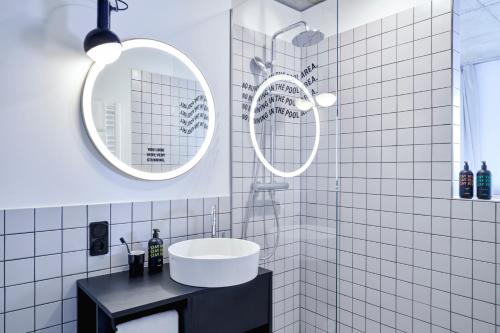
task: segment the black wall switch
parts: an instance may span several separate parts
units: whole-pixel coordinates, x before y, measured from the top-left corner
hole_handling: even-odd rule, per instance
[[[108,222],[104,221],[102,222],[94,222],[89,224],[89,252],[90,256],[94,256],[103,255],[108,253],[109,240],[109,229]]]

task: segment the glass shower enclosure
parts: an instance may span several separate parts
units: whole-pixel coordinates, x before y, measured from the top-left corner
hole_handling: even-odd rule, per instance
[[[276,0],[247,0],[234,7],[231,18],[231,86],[232,113],[231,117],[232,227],[233,237],[241,237],[257,242],[261,247],[261,265],[273,271],[273,331],[278,332],[337,332],[337,261],[339,184],[338,171],[339,139],[338,102],[339,42],[337,1],[320,2]],[[253,142],[251,132],[250,119],[253,119]]]

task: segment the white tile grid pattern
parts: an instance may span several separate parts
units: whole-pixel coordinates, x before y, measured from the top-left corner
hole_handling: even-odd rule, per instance
[[[232,191],[233,237],[241,237],[242,221],[249,216],[248,239],[255,241],[265,248],[266,255],[273,248],[275,231],[273,208],[268,194],[263,198],[262,194],[257,197],[254,209],[248,207],[255,157],[250,139],[248,127],[248,108],[254,92],[253,87],[264,80],[263,76],[256,77],[250,70],[251,59],[255,56],[270,60],[270,52],[271,38],[262,34],[233,24],[232,49],[232,94],[233,98],[232,117]],[[273,326],[275,332],[299,332],[300,250],[300,178],[284,179],[276,177],[275,182],[287,182],[291,185],[289,190],[276,192],[276,199],[279,203],[280,235],[280,244],[274,257],[263,265],[273,270]],[[301,158],[300,123],[285,117],[278,117],[277,148],[277,157],[275,166],[285,171],[290,171],[299,167]],[[299,74],[301,54],[299,49],[278,39],[277,43],[275,72],[282,72],[293,75]],[[264,172],[261,162],[256,162],[259,167],[259,180],[270,181],[269,172]],[[267,228],[268,243],[266,246],[264,237],[266,233],[264,228]],[[265,151],[269,155],[269,148]]]
[[[498,205],[494,202],[452,199],[452,165],[457,159],[453,154],[453,143],[457,143],[452,126],[459,123],[453,116],[458,106],[452,86],[452,54],[451,0],[435,0],[431,3],[377,21],[341,34],[341,40],[350,41],[340,46],[341,61],[340,72],[341,137],[340,168],[341,184],[339,246],[339,332],[493,332],[498,331],[498,228]],[[357,40],[353,37],[359,29],[366,30],[366,38]]]
[[[165,257],[168,261],[167,247],[171,244],[185,239],[211,237],[210,212],[213,205],[217,205],[220,236],[230,237],[230,197],[209,198],[154,202],[145,202],[14,210],[0,211],[0,332],[16,333],[35,332],[76,332],[76,280],[88,277],[126,270],[128,269],[125,247],[120,243],[119,238],[123,236],[136,249],[147,250],[147,242],[152,234],[152,228],[159,228],[165,247]],[[88,235],[87,224],[96,221],[108,221],[110,225],[110,244],[109,253],[103,256],[91,257],[87,254]]]
[[[315,162],[301,179],[300,190],[301,241],[300,254],[300,332],[333,332],[336,308],[335,225],[335,126],[340,128],[339,168],[341,177],[339,248],[339,332],[494,332],[498,325],[498,240],[499,206],[493,202],[471,201],[452,199],[452,185],[460,158],[455,152],[459,143],[459,89],[457,61],[458,51],[452,49],[452,43],[457,37],[452,28],[451,0],[436,0],[426,5],[420,6],[340,34],[339,86],[340,124],[335,124],[335,118],[321,119],[328,134]],[[332,36],[326,52],[324,44],[310,48],[300,56],[303,65],[313,59],[319,63],[328,55],[328,69],[319,67],[318,78],[328,77],[329,91],[336,91],[336,37]],[[242,200],[243,172],[250,171],[239,164],[242,152],[239,147],[241,126],[238,118],[233,123],[233,203],[235,211]],[[234,55],[234,78],[247,61]],[[244,49],[235,42],[239,36],[252,34],[244,29],[235,33],[233,52]],[[310,124],[302,124],[301,132],[304,141],[308,139]],[[296,331],[296,326],[276,326],[276,331]],[[241,93],[237,86],[232,88],[234,97]],[[237,109],[240,102],[236,99],[233,109]]]
[[[197,153],[205,138],[208,117],[206,104],[204,98],[204,93],[199,83],[194,80],[131,69],[132,135],[132,165],[144,171],[162,172],[169,171],[187,162]],[[161,153],[165,154],[162,161],[155,161],[155,159],[162,159]],[[164,151],[151,151],[155,149],[164,149]],[[147,153],[156,155],[151,156]]]
[[[335,175],[337,128],[338,123],[336,119],[337,106],[328,108],[320,108],[320,129],[321,139],[318,153],[313,164],[301,177],[301,280],[300,299],[301,311],[300,316],[301,332],[335,332],[336,304],[336,233],[335,210],[337,197]],[[338,36],[334,35],[327,38],[317,45],[303,49],[302,56],[303,68],[313,63],[317,65],[314,75],[318,80],[308,87],[312,90],[319,93],[328,92],[338,95],[337,86],[337,52]],[[302,124],[302,141],[309,142],[313,140],[316,131],[313,117],[304,117]],[[307,150],[303,154],[310,154]]]

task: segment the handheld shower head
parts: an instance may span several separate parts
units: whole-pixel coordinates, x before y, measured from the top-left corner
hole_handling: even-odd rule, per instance
[[[267,64],[259,57],[253,57],[251,61],[251,72],[255,75],[259,75],[263,73],[265,76],[269,76],[270,72],[269,64]]]

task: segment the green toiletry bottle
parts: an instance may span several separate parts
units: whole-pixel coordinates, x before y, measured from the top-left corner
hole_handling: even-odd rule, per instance
[[[488,169],[487,171],[487,166],[485,161],[482,161],[482,165],[480,170],[477,173],[477,198],[479,199],[483,199],[487,200],[491,199],[491,190],[492,180],[491,173]]]
[[[150,239],[148,243],[148,266],[149,272],[157,272],[162,271],[163,263],[163,239],[159,238],[159,234],[160,230],[158,229],[153,229],[154,233],[153,234],[153,238]]]

